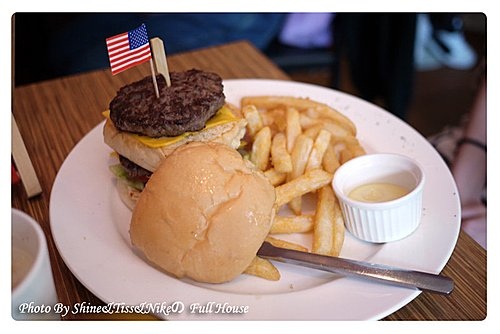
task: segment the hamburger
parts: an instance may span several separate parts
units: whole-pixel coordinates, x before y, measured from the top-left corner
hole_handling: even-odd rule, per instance
[[[108,112],[105,112],[106,120],[103,131],[104,142],[119,154],[119,163],[110,167],[111,171],[117,176],[120,196],[127,206],[132,209],[145,184],[164,159],[178,147],[192,141],[217,142],[225,144],[233,148],[238,148],[245,133],[246,120],[234,114],[234,108],[226,104],[221,77],[214,73],[193,69],[183,72],[170,72],[171,85],[167,86],[166,80],[161,74],[156,77],[160,97],[156,97],[151,75],[122,87],[110,103]]]
[[[192,142],[179,147],[166,157],[149,180],[142,193],[133,212],[129,231],[132,244],[141,251],[149,262],[178,278],[187,277],[200,282],[220,283],[232,280],[243,272],[249,266],[269,232],[275,212],[275,190],[268,180],[252,163],[245,159],[235,150],[226,145],[212,142]]]

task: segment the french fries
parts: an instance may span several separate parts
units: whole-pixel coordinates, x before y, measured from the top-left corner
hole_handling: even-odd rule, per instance
[[[255,257],[243,273],[256,276],[266,279],[266,280],[277,281],[281,278],[281,275],[277,268],[268,260],[255,256]]]
[[[262,116],[254,105],[248,105],[244,107],[243,106],[242,111],[244,117],[247,121],[247,128],[249,135],[253,137],[259,131],[264,127],[263,122]]]
[[[282,216],[276,216],[271,227],[270,234],[280,234],[303,233],[310,232],[313,230],[314,222],[314,215],[310,214],[308,215]]]
[[[275,188],[276,190],[276,200],[275,202],[278,207],[282,205],[287,203],[294,198],[316,190],[330,183],[333,179],[333,175],[321,169],[312,169],[314,170],[307,171],[302,175],[290,181]]]
[[[333,256],[338,256],[340,253],[344,238],[345,229],[340,207],[331,186],[324,186],[318,192],[318,199],[315,218],[314,219],[314,226],[312,252],[324,255]]]
[[[308,247],[271,237],[278,234],[312,233],[311,252],[332,256],[339,256],[344,242],[345,228],[339,203],[330,184],[338,167],[350,159],[366,153],[356,137],[357,131],[355,124],[347,117],[335,109],[323,103],[306,98],[283,96],[248,96],[241,99],[241,112],[247,120],[248,140],[251,145],[250,159],[264,174],[275,188],[276,194],[275,207],[279,209],[286,205],[292,213],[284,215],[276,215],[266,240],[279,247],[295,249],[307,252]],[[271,280],[278,280],[280,276],[279,272],[270,261],[256,257],[246,272]],[[316,202],[313,212],[303,211],[302,202],[305,194]]]
[[[254,141],[252,145],[252,149],[250,159],[259,169],[263,171],[267,170],[267,167],[269,163],[270,154],[271,146],[271,129],[267,126],[258,131],[255,136]]]
[[[301,134],[302,131],[300,123],[300,116],[298,110],[292,107],[288,107],[286,110],[286,130],[287,150],[291,153],[297,137]]]
[[[264,175],[268,178],[272,185],[276,187],[277,186],[285,182],[288,174],[279,172],[276,169],[272,168],[270,168],[264,172]]]
[[[298,177],[304,173],[313,145],[313,140],[305,135],[302,134],[297,137],[294,147],[293,147],[291,156],[292,160],[292,172],[287,175],[287,180],[290,181]],[[297,215],[301,215],[302,200],[301,195],[292,199],[288,204],[291,210]]]
[[[309,250],[305,247],[296,243],[291,242],[273,237],[269,236],[265,240],[270,243],[274,246],[287,249],[291,249],[306,252]]]
[[[321,167],[323,159],[324,154],[330,142],[331,137],[331,133],[327,130],[321,129],[318,134],[316,138],[306,166],[306,171],[314,169]]]
[[[271,151],[271,156],[272,162],[276,171],[283,173],[287,173],[292,171],[292,160],[290,155],[287,149],[287,139],[284,133],[280,132],[274,136],[272,140]]]
[[[323,169],[329,173],[334,174],[336,170],[340,165],[340,163],[338,159],[334,149],[333,146],[329,145],[326,149],[323,158],[322,165]]]
[[[274,109],[278,107],[293,107],[297,109],[307,111],[317,117],[323,117],[331,119],[337,122],[349,130],[354,135],[356,135],[356,127],[350,119],[333,108],[332,108],[325,104],[308,99],[295,97],[281,96],[253,96],[251,97],[244,97],[241,101],[242,106],[251,104],[256,106],[259,109]]]

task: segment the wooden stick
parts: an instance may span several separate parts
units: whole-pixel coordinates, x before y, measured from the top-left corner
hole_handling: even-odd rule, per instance
[[[159,91],[157,82],[156,77],[156,76],[152,59],[150,59],[150,64],[152,76],[153,83],[155,91],[156,97],[159,98]]]
[[[12,132],[12,155],[26,192],[29,199],[30,198],[36,196],[42,192],[41,186],[38,179],[32,163],[29,156],[25,145],[14,117],[11,112]]]
[[[163,75],[167,83],[167,86],[170,87],[171,83],[169,72],[166,55],[164,46],[163,41],[159,38],[155,37],[150,40],[153,53],[153,57],[155,61],[156,67],[158,72]]]

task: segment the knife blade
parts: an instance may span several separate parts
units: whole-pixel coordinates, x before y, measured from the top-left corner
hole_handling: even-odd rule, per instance
[[[268,242],[264,242],[257,253],[258,256],[272,260],[297,265],[342,275],[343,276],[352,276],[401,287],[417,289],[423,291],[433,292],[447,295],[451,293],[454,287],[454,281],[445,276],[425,272],[403,269],[390,266],[328,256],[277,247]]]

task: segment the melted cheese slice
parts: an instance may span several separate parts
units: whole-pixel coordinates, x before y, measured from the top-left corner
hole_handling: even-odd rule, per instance
[[[159,148],[167,146],[178,142],[196,132],[186,132],[186,133],[173,137],[162,137],[154,138],[146,136],[135,134],[130,134],[135,138],[147,146],[153,148]],[[232,113],[229,108],[225,106],[220,109],[217,112],[212,118],[208,120],[206,124],[204,129],[209,129],[214,127],[220,125],[232,122],[238,120]],[[104,117],[108,118],[111,122],[109,115],[109,110],[103,112]]]

